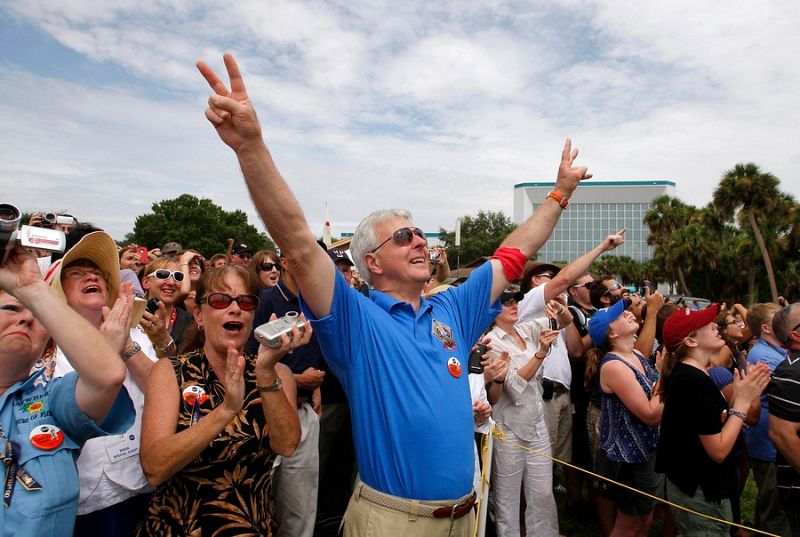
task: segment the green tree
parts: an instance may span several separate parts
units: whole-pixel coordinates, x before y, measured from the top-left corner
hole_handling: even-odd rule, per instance
[[[461,227],[461,244],[460,259],[464,262],[468,263],[482,256],[491,255],[510,232],[516,227],[502,211],[495,212],[489,211],[479,211],[476,216],[462,216]],[[439,228],[440,239],[447,251],[448,262],[454,267],[458,252],[455,243],[455,232]]]
[[[772,174],[761,170],[759,166],[753,163],[738,164],[724,174],[713,196],[714,204],[723,216],[731,219],[739,208],[744,214],[751,229],[761,254],[766,270],[772,301],[777,302],[778,295],[777,286],[770,254],[758,223],[759,216],[767,214],[774,209],[779,197],[779,180]]]
[[[185,248],[194,248],[207,257],[219,252],[225,251],[227,238],[232,238],[238,243],[248,244],[254,251],[262,249],[274,249],[275,245],[267,236],[248,223],[247,215],[242,210],[226,211],[208,199],[201,199],[188,194],[183,194],[177,198],[153,203],[152,212],[136,217],[133,232],[126,236],[126,243],[132,242],[150,247],[161,247],[164,243],[172,241],[178,242]]]
[[[648,244],[656,246],[655,258],[662,260],[665,267],[674,267],[676,278],[683,294],[690,295],[681,263],[675,261],[670,245],[674,233],[688,224],[692,215],[696,210],[693,206],[686,204],[679,199],[664,195],[656,198],[652,201],[650,210],[644,215],[643,222],[649,229]]]

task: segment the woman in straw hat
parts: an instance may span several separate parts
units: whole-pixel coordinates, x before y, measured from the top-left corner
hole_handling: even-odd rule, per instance
[[[79,485],[75,459],[86,439],[102,435],[123,433],[133,422],[134,410],[126,390],[121,389],[125,376],[125,367],[117,352],[100,332],[53,294],[42,280],[36,260],[18,245],[0,269],[0,421],[0,449],[8,478],[4,483],[4,507],[0,507],[0,527],[9,535],[72,536],[78,504]],[[48,333],[63,351],[76,371],[46,383],[37,383],[43,372],[30,373],[32,366],[41,356],[48,342]],[[124,301],[118,312],[121,316],[130,316],[130,304]]]
[[[156,358],[155,352],[146,335],[139,329],[131,328],[133,299],[130,284],[120,285],[120,272],[116,246],[112,238],[104,231],[94,231],[85,235],[52,266],[47,277],[55,294],[67,302],[69,306],[102,332],[125,363],[127,370],[124,384],[134,404],[136,419],[133,425],[121,435],[94,439],[87,442],[77,462],[81,489],[75,535],[111,534],[122,537],[132,534],[148,503],[150,488],[142,471],[138,456],[144,398],[143,390]],[[59,348],[56,355],[54,376],[61,377],[74,369]],[[136,317],[141,317],[143,307],[139,307]]]

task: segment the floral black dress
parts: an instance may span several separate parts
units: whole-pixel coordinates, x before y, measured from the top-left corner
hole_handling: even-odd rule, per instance
[[[202,453],[171,478],[157,488],[150,503],[147,515],[137,528],[137,536],[272,536],[276,526],[274,518],[274,501],[271,488],[272,467],[276,455],[269,447],[269,438],[255,377],[255,357],[248,355],[245,370],[245,395],[243,409],[210,444]],[[181,395],[177,432],[188,428],[224,401],[225,389],[202,352],[195,352],[171,359]]]

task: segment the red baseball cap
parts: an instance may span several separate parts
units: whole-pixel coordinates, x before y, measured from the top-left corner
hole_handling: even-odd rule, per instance
[[[666,320],[663,326],[662,332],[664,343],[668,350],[673,350],[691,333],[713,322],[719,312],[720,308],[719,304],[712,304],[708,308],[701,310],[691,310],[690,308],[678,309]]]

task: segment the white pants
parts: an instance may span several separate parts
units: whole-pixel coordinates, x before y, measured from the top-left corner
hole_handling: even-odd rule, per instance
[[[275,474],[276,488],[276,514],[280,527],[276,537],[312,537],[315,525],[317,502],[319,467],[319,418],[309,403],[305,403],[297,410],[301,428],[301,440],[291,457],[282,457]]]
[[[524,490],[526,502],[525,523],[527,535],[533,537],[558,537],[558,522],[557,509],[552,487],[552,463],[549,459],[501,441],[495,441],[494,446],[491,483],[493,488],[497,535],[503,537],[515,537],[520,535],[520,493]],[[507,440],[549,455],[551,451],[550,441],[544,419],[539,419],[536,428],[536,435],[532,441],[520,440],[509,428],[499,424]]]

